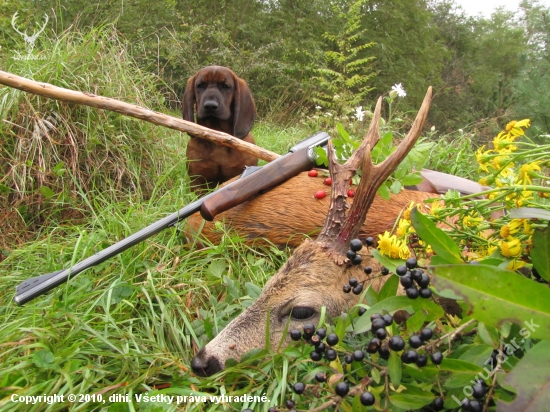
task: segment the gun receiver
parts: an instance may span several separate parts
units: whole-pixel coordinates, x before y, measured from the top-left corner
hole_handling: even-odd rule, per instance
[[[18,305],[22,305],[47,292],[87,269],[97,265],[169,227],[173,226],[182,220],[201,210],[204,203],[212,199],[212,209],[207,209],[211,220],[216,214],[229,209],[278,184],[299,173],[312,167],[314,163],[313,147],[326,144],[329,138],[326,133],[321,132],[300,142],[292,148],[291,152],[260,168],[250,168],[243,174],[241,178],[195,201],[176,212],[148,226],[120,241],[68,268],[31,278],[26,280],[16,287],[16,295],[14,299]]]

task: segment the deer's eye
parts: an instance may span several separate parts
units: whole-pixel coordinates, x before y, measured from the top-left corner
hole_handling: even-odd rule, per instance
[[[316,312],[314,308],[308,307],[294,307],[291,313],[291,317],[296,320],[303,320],[308,319],[315,315]]]

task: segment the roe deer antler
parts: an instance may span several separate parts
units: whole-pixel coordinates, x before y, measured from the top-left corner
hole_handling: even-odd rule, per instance
[[[432,92],[430,87],[411,129],[402,143],[387,159],[378,165],[374,165],[371,160],[371,149],[379,139],[378,124],[380,118],[381,104],[379,100],[367,135],[359,148],[343,166],[337,163],[333,149],[329,146],[329,166],[332,177],[332,195],[330,208],[321,234],[315,241],[307,240],[301,244],[278,272],[267,282],[262,293],[250,307],[226,326],[214,339],[198,352],[191,362],[192,368],[197,375],[210,375],[223,369],[228,358],[238,359],[250,349],[266,347],[266,330],[270,330],[269,345],[274,348],[291,341],[287,331],[301,328],[307,323],[317,324],[320,318],[321,308],[325,306],[327,316],[334,318],[357,303],[358,296],[343,292],[343,286],[353,277],[376,288],[383,282],[380,278],[374,280],[366,278],[362,268],[350,264],[345,255],[350,240],[357,235],[378,189],[410,150],[419,136],[428,111]],[[356,172],[360,165],[362,170],[361,182],[354,198],[353,205],[349,208],[346,201],[349,180]],[[375,262],[367,256],[367,265],[376,266]],[[268,329],[265,322],[269,322]]]
[[[410,131],[395,151],[379,165],[373,165],[371,157],[371,151],[380,138],[378,129],[380,117],[382,98],[378,100],[368,132],[359,148],[354,152],[343,166],[338,163],[330,141],[328,153],[329,163],[332,179],[331,203],[323,229],[319,236],[317,241],[329,244],[341,257],[336,259],[339,265],[343,263],[342,257],[348,248],[349,241],[356,237],[379,188],[405,157],[412,148],[420,135],[422,127],[427,116],[432,94],[431,86],[427,92],[423,102]],[[354,201],[348,214],[347,212],[348,206],[346,201],[349,181],[356,173],[360,165],[362,172],[360,183],[355,193]]]

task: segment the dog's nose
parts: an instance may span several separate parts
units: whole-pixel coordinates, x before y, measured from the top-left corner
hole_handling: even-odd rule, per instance
[[[219,103],[213,100],[208,100],[204,102],[203,106],[205,110],[214,111],[218,109],[219,107]]]

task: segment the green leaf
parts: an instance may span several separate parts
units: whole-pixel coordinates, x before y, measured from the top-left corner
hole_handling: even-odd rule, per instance
[[[425,406],[431,403],[434,399],[434,395],[429,391],[423,391],[413,386],[408,386],[406,391],[399,393],[392,393],[389,398],[391,403],[395,406],[402,409],[407,410],[421,410]]]
[[[439,366],[440,370],[446,371],[452,373],[451,377],[445,382],[445,387],[452,388],[463,387],[467,385],[471,385],[475,380],[478,373],[482,373],[483,369],[479,366],[463,360],[458,359],[444,358],[442,362]]]
[[[550,341],[541,341],[527,352],[507,376],[503,383],[503,386],[508,386],[515,389],[517,393],[515,400],[511,403],[507,403],[499,400],[497,406],[498,412],[514,412],[518,411],[533,412],[547,410],[550,403],[550,368],[541,365],[550,365]]]
[[[540,276],[547,281],[550,281],[550,230],[548,226],[543,230],[536,230],[532,237],[533,245],[530,252],[530,255],[533,265]]]
[[[397,194],[401,191],[402,187],[402,185],[400,181],[396,180],[391,184],[390,189],[391,193],[396,194]]]
[[[391,351],[390,356],[388,360],[388,369],[392,385],[396,388],[398,388],[401,382],[402,368],[401,361],[399,355],[395,351]]]
[[[356,322],[354,333],[360,333],[369,331],[371,326],[370,316],[375,313],[383,313],[384,311],[392,314],[399,310],[404,310],[411,314],[421,310],[425,311],[426,315],[426,321],[431,321],[444,315],[444,312],[442,308],[431,300],[421,299],[412,300],[405,296],[394,296],[379,302],[369,308]]]
[[[498,329],[504,320],[515,323],[524,327],[520,332],[523,338],[550,339],[550,288],[512,272],[494,267],[482,265],[445,265],[429,268],[433,276],[432,283],[441,296],[463,300],[470,308],[470,316],[475,319]]]
[[[55,358],[52,352],[46,349],[42,349],[33,353],[32,358],[34,363],[38,368],[43,369],[51,369],[55,364]]]
[[[478,327],[478,335],[484,343],[495,348],[497,347],[499,340],[498,332],[495,328],[485,325],[483,322],[479,322]]]
[[[39,189],[39,191],[42,195],[43,196],[48,199],[52,198],[55,194],[52,189],[46,186],[41,186]]]
[[[402,184],[406,186],[411,186],[420,184],[423,180],[422,176],[417,172],[404,176],[401,180]]]
[[[385,299],[396,295],[399,284],[399,277],[395,275],[391,275],[384,284],[379,293],[379,300],[381,301]]]
[[[463,261],[459,247],[453,241],[444,231],[436,227],[436,225],[426,217],[419,212],[415,206],[411,212],[411,222],[418,235],[422,240],[430,245],[436,254],[442,259],[451,264],[456,263],[463,263]]]
[[[382,184],[377,191],[377,194],[383,199],[388,201],[391,197],[391,193],[389,187],[388,188],[387,184]]]
[[[134,287],[126,283],[120,283],[113,287],[110,296],[110,304],[113,305],[117,304],[123,300],[127,298],[131,297],[134,291]]]
[[[418,311],[413,315],[406,321],[407,329],[407,330],[414,331],[419,331],[426,321],[427,314],[425,311],[421,310],[419,311]]]
[[[227,271],[227,267],[228,265],[225,259],[214,259],[210,264],[206,270],[206,275],[211,278],[220,279],[222,278],[223,274]]]
[[[245,284],[245,288],[247,292],[248,296],[249,296],[253,299],[257,299],[261,293],[261,288],[254,284],[249,282],[246,282]]]

